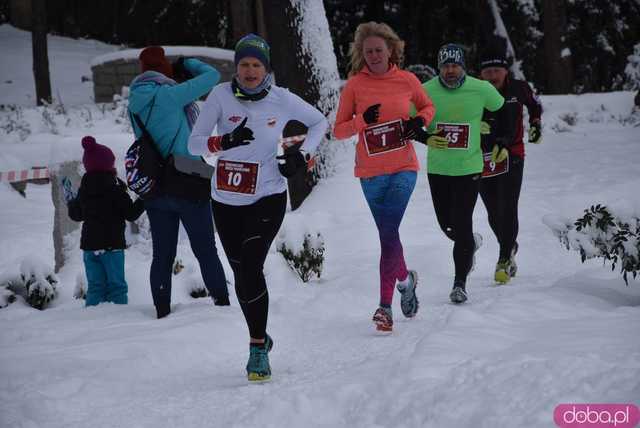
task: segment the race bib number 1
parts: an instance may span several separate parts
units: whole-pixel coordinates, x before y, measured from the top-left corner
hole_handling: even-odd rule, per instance
[[[470,125],[468,124],[446,123],[438,123],[436,127],[438,134],[443,136],[449,141],[448,148],[451,149],[467,149],[469,145]]]
[[[364,133],[365,145],[369,156],[372,156],[400,149],[404,147],[406,143],[402,138],[402,122],[399,118],[398,120],[391,121],[373,125],[365,128]]]
[[[483,153],[484,167],[482,173],[482,178],[487,178],[497,176],[509,172],[509,159],[508,155],[502,162],[497,163],[491,161],[491,152]]]
[[[227,160],[218,160],[216,171],[216,186],[217,190],[241,194],[252,195],[256,193],[259,169],[259,164],[252,162],[235,161]]]

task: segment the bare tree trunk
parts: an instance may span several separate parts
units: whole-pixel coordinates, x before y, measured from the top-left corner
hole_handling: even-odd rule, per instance
[[[265,15],[264,0],[255,0],[255,14],[257,31],[260,36],[266,40],[268,40],[269,36],[267,31],[265,19]]]
[[[20,29],[30,31],[32,27],[32,7],[31,0],[10,0],[9,5],[9,10],[10,24]]]
[[[265,21],[270,38],[272,68],[274,72],[279,86],[284,86],[320,110],[326,115],[332,112],[336,105],[339,96],[338,89],[339,81],[336,62],[325,13],[321,2],[319,7],[315,4],[315,0],[270,0],[269,4],[273,13],[265,14]],[[322,30],[326,30],[326,40],[322,37],[316,41],[305,37],[305,28],[301,27],[307,23],[302,15],[306,7],[318,7],[319,11],[313,11],[323,14],[324,22],[316,17],[309,20],[315,22],[321,22],[322,29],[314,28],[314,36],[320,35]]]
[[[339,95],[339,79],[335,55],[323,4],[317,0],[269,0],[270,11],[264,17],[271,47],[271,63],[278,86],[285,87],[319,109],[326,115],[330,115],[335,109]],[[296,209],[310,192],[315,181],[306,174],[299,174],[289,180],[289,187],[292,209]],[[325,140],[321,145],[319,151],[318,168],[322,168],[331,163],[331,150]]]
[[[233,42],[236,43],[239,39],[245,35],[256,31],[256,26],[255,21],[256,11],[253,0],[229,0],[229,6],[231,14],[231,22],[233,38]]]
[[[546,65],[545,69],[546,73],[546,92],[550,94],[565,94],[571,92],[573,76],[572,69],[571,53],[565,42],[566,16],[565,0],[542,0],[542,13],[544,33],[544,56]]]
[[[42,105],[44,101],[50,104],[52,100],[48,58],[47,37],[47,13],[45,0],[32,0],[32,39],[33,67],[36,90],[37,105]]]
[[[512,62],[510,70],[515,77],[519,79],[525,80],[525,76],[521,69],[520,62],[516,59],[515,51],[501,15],[501,12],[496,0],[489,0],[489,4],[495,25],[493,33],[505,40],[506,46],[506,58],[511,58]]]
[[[370,0],[366,2],[365,10],[364,19],[368,21],[383,22],[385,21],[385,17],[384,2],[377,0]]]

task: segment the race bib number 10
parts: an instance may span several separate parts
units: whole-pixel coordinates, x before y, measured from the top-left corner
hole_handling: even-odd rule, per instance
[[[443,136],[449,141],[448,148],[451,149],[468,149],[469,144],[470,128],[470,124],[444,123],[438,123],[436,127],[438,134]]]
[[[365,145],[369,156],[372,156],[400,149],[404,147],[406,143],[402,138],[402,121],[399,119],[392,121],[386,122],[370,126],[364,129],[364,133]]]
[[[216,188],[221,191],[236,193],[241,194],[252,195],[256,193],[259,169],[259,164],[252,162],[235,161],[227,160],[218,160],[216,171]]]

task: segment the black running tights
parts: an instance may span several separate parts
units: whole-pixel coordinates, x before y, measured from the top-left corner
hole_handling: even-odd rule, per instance
[[[509,171],[504,174],[489,178],[482,179],[480,185],[480,195],[487,210],[489,223],[498,241],[500,247],[499,254],[499,259],[504,260],[509,258],[512,249],[516,241],[519,229],[518,214],[518,203],[522,183],[524,160],[513,155],[510,159]]]
[[[440,227],[449,239],[454,240],[453,254],[455,269],[455,281],[465,282],[471,267],[475,244],[473,236],[473,213],[478,196],[479,174],[460,176],[449,176],[434,174],[428,174],[428,180],[436,216]]]
[[[213,211],[216,228],[226,255],[234,273],[236,294],[248,326],[250,337],[256,339],[265,338],[268,313],[269,297],[263,271],[263,266],[272,242],[276,236],[283,220],[286,208],[286,192],[267,196],[250,205],[242,206],[232,206],[213,201]]]

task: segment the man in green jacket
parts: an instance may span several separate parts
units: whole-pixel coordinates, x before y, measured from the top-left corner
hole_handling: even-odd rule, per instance
[[[448,238],[454,241],[453,255],[455,267],[454,283],[450,298],[453,303],[462,303],[467,300],[466,285],[467,274],[473,269],[474,254],[483,241],[481,235],[473,233],[472,217],[478,195],[480,178],[483,167],[483,158],[480,142],[480,126],[483,110],[496,111],[503,107],[504,99],[490,83],[466,75],[464,53],[461,46],[454,44],[446,44],[438,51],[438,63],[439,75],[423,84],[424,89],[435,105],[436,113],[428,128],[428,133],[423,136],[428,147],[428,161],[427,166],[428,178],[433,204],[439,225]]]

